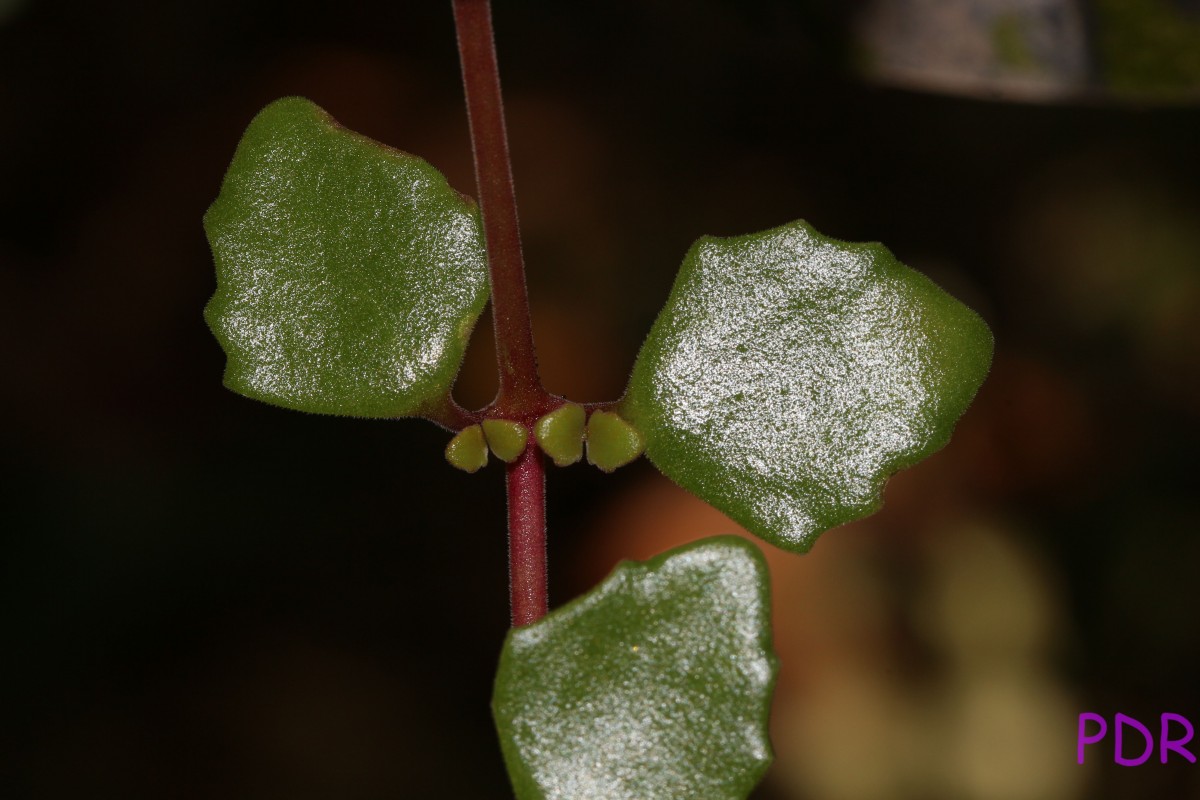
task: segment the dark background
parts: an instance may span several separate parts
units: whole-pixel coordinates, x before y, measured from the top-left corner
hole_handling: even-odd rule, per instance
[[[1200,764],[1115,768],[1100,749],[1075,766],[1075,713],[1121,711],[1152,723],[1166,710],[1200,721],[1196,464],[1200,402],[1200,115],[1194,106],[1127,102],[1027,104],[886,89],[853,76],[852,4],[783,2],[498,2],[495,14],[539,347],[547,387],[577,400],[614,399],[685,250],[699,234],[745,234],[801,217],[841,240],[878,240],[981,312],[997,337],[995,370],[949,448],[895,482],[876,521],[828,534],[802,567],[853,599],[835,569],[867,566],[873,625],[861,628],[855,600],[795,607],[776,601],[786,707],[776,715],[778,761],[761,797],[1200,797]],[[0,484],[0,795],[6,798],[505,798],[509,792],[488,716],[489,683],[507,622],[501,469],[466,477],[440,460],[447,436],[428,423],[322,419],[240,399],[220,386],[223,356],[200,317],[215,280],[200,224],[243,128],[259,108],[281,95],[307,95],[348,127],[431,160],[464,193],[474,191],[449,2],[103,4],[31,0],[5,4],[0,23],[0,312],[4,426]],[[985,529],[1046,601],[1030,612],[1033,645],[1015,654],[1013,708],[1063,708],[1046,729],[1019,721],[985,746],[982,771],[957,771],[957,750],[935,745],[903,766],[886,766],[907,722],[873,740],[854,719],[903,720],[876,702],[840,707],[824,689],[862,671],[914,720],[968,709],[938,687],[987,680],[996,662],[987,621],[1020,605],[1003,570],[979,610],[946,601],[979,623],[973,658],[948,655],[924,608],[949,553],[967,553],[987,576],[997,561],[955,531]],[[550,477],[553,603],[586,590],[618,557],[661,551],[691,507],[643,462],[607,479],[582,466]],[[822,777],[803,725],[823,702],[851,733],[826,730],[850,773],[879,775],[869,792]],[[1046,755],[1044,790],[988,789],[988,765],[1017,771],[1031,742]],[[484,323],[458,390],[464,404],[484,405],[495,390]],[[954,728],[927,721],[932,742],[955,742]],[[728,531],[719,520],[687,537]]]

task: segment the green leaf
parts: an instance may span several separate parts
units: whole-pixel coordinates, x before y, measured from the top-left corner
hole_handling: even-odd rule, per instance
[[[621,411],[646,437],[646,455],[662,472],[764,539],[788,550],[807,551],[820,532],[877,510],[885,477],[942,447],[989,370],[992,336],[980,318],[923,276],[899,263],[883,245],[846,243],[823,237],[802,221],[761,233],[724,239],[704,237],[687,254],[668,301],[640,351]]]
[[[253,120],[241,140],[218,197],[206,215],[205,226],[216,263],[219,288],[205,310],[206,320],[228,355],[225,385],[247,396],[296,410],[366,417],[416,416],[448,395],[472,328],[487,301],[488,279],[480,218],[474,203],[454,192],[430,164],[342,128],[317,106],[302,98],[286,98],[269,105]]]
[[[734,537],[718,537],[680,548],[644,563],[624,562],[595,590],[531,625],[510,631],[501,658],[492,704],[503,752],[517,800],[740,800],[748,795],[772,760],[766,725],[777,662],[771,649],[767,570],[761,554],[750,542]]]

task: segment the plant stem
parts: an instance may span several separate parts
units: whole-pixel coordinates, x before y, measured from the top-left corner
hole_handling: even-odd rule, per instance
[[[545,405],[547,397],[539,378],[531,326],[518,221],[491,18],[490,0],[453,0],[454,10],[480,205],[483,219],[491,279],[493,316],[500,387],[496,407],[501,413],[514,409],[528,410]]]
[[[454,12],[478,189],[490,271],[492,306],[499,377],[499,394],[489,413],[521,422],[528,427],[555,404],[539,378],[533,339],[524,268],[491,17],[490,0],[453,0]],[[531,440],[522,455],[505,469],[508,511],[511,619],[514,626],[529,624],[545,615],[548,608],[546,569],[545,471],[541,451]]]
[[[448,393],[439,402],[432,404],[420,413],[419,416],[442,427],[446,430],[456,433],[468,426],[480,422],[479,413],[468,411],[460,406]]]
[[[506,468],[506,483],[508,506],[511,620],[514,627],[528,624],[542,618],[548,611],[544,463],[541,450],[531,442],[523,454]]]

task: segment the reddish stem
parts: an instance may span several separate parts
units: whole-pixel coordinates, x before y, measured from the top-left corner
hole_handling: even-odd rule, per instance
[[[506,483],[508,506],[511,618],[513,627],[529,624],[539,619],[548,612],[545,508],[545,475],[543,457],[539,448],[531,443],[517,460],[506,467]]]
[[[547,397],[539,378],[531,326],[522,253],[489,0],[454,0],[454,9],[479,196],[488,253],[492,293],[492,305],[500,384],[496,407],[501,413],[543,406]]]
[[[500,387],[498,397],[487,415],[520,420],[525,426],[554,406],[553,398],[543,389],[538,372],[533,338],[491,17],[490,0],[453,0],[454,11],[478,188],[490,270],[493,315]],[[517,461],[507,467],[506,479],[508,506],[511,616],[513,626],[527,625],[545,615],[548,607],[546,576],[545,476],[540,449],[532,441]]]

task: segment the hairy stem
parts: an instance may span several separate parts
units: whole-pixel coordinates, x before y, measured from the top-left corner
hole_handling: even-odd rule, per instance
[[[481,211],[488,254],[500,391],[490,411],[492,415],[519,420],[527,426],[553,406],[553,399],[542,386],[538,372],[533,338],[491,17],[490,0],[453,0],[456,26]],[[545,473],[541,450],[531,441],[522,455],[507,467],[506,480],[508,508],[511,618],[514,626],[529,624],[545,615],[548,608],[546,567]]]
[[[545,474],[543,457],[539,448],[531,443],[517,460],[506,467],[506,482],[508,506],[511,616],[513,626],[526,625],[539,619],[548,612],[545,510]]]
[[[496,406],[499,412],[543,406],[547,395],[539,380],[530,319],[523,259],[490,10],[490,0],[454,0],[454,9],[480,204],[484,225],[492,288],[492,306],[500,384],[500,391]]]
[[[463,408],[448,394],[436,403],[432,404],[421,412],[419,416],[442,427],[447,430],[455,433],[472,424],[476,424],[480,421],[478,412],[471,412]]]

